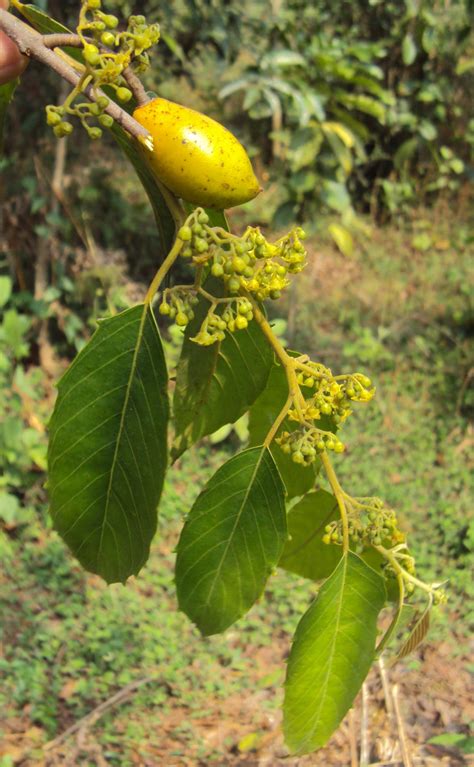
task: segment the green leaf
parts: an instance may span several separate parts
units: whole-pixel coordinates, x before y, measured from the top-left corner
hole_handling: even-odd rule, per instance
[[[191,445],[203,437],[216,431],[226,424],[236,422],[250,407],[265,387],[273,361],[273,352],[256,321],[250,322],[247,329],[226,334],[225,340],[204,348],[191,340],[196,334],[209,308],[209,302],[202,297],[195,309],[195,316],[186,329],[184,341],[177,371],[173,406],[176,432],[173,457],[178,457]],[[222,292],[222,282],[210,277],[205,284],[206,291],[218,297]]]
[[[323,490],[319,490],[308,494],[289,511],[287,519],[289,537],[279,563],[279,567],[309,579],[316,581],[326,578],[333,572],[342,555],[342,547],[335,545],[328,545],[321,542],[325,526],[339,517],[337,501],[333,495]]]
[[[138,572],[146,560],[157,523],[157,508],[167,464],[167,431],[168,411],[166,366],[157,326],[150,308],[141,304],[102,322],[90,341],[79,354],[58,385],[58,397],[50,425],[49,480],[50,508],[54,526],[84,567],[100,575],[108,582],[125,581],[127,577]]]
[[[0,308],[2,308],[6,305],[10,298],[12,291],[13,284],[11,278],[5,275],[6,276],[0,276]]]
[[[266,387],[251,408],[249,415],[249,442],[250,446],[262,444],[271,428],[276,418],[283,407],[288,396],[288,386],[284,368],[279,364],[273,363]],[[319,461],[311,466],[305,467],[295,463],[289,455],[284,453],[274,441],[270,448],[274,459],[286,488],[287,496],[290,498],[304,494],[314,486],[315,478],[320,466]],[[295,427],[286,418],[276,435],[285,430],[291,430]]]
[[[13,98],[14,92],[20,80],[17,79],[5,84],[0,85],[0,159],[3,155],[3,145],[4,143],[3,138],[5,126],[7,109]]]
[[[157,253],[159,260],[163,261],[173,244],[175,236],[175,224],[155,177],[139,148],[138,143],[131,138],[132,137],[115,122],[111,129],[113,135],[118,144],[131,163],[147,195],[151,205],[159,234],[159,241],[157,245]]]
[[[352,257],[354,248],[354,242],[351,233],[343,226],[337,223],[333,223],[328,226],[328,230],[337,246],[343,255],[349,258]]]
[[[284,728],[286,743],[291,751],[299,754],[308,753],[324,745],[338,726],[351,705],[367,674],[373,661],[377,631],[377,617],[385,602],[385,587],[382,579],[356,555],[350,552],[341,559],[336,569],[323,585],[316,599],[302,618],[297,628],[289,659],[285,687],[284,716]]]
[[[213,476],[197,499],[186,521],[177,547],[176,578],[179,606],[205,635],[221,632],[246,613],[262,593],[269,575],[278,562],[287,536],[283,484],[269,450],[261,446],[243,451],[226,462]]]
[[[291,50],[286,49],[282,50],[274,50],[264,55],[261,60],[260,65],[263,70],[270,69],[275,67],[280,68],[293,67],[295,66],[306,67],[307,63],[304,57],[300,54]]]
[[[403,39],[402,44],[402,58],[403,62],[406,66],[410,66],[415,61],[417,54],[417,47],[413,38],[411,34],[407,33]]]

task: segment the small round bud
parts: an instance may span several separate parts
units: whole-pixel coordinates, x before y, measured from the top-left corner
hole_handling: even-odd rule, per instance
[[[192,231],[190,227],[186,225],[184,225],[179,229],[177,237],[184,242],[190,241],[192,237]]]
[[[246,265],[245,261],[241,257],[237,256],[232,259],[232,266],[234,271],[241,274],[245,271],[247,265]]]
[[[54,132],[57,137],[64,137],[71,134],[73,132],[73,128],[72,124],[64,121],[63,121],[54,127]]]
[[[175,321],[177,325],[183,327],[187,325],[189,320],[188,316],[183,312],[179,312],[176,316]]]
[[[88,129],[89,137],[93,140],[97,140],[101,138],[103,133],[101,129],[98,127],[93,127]]]
[[[159,312],[161,315],[168,316],[170,313],[170,306],[166,303],[162,303],[159,307]]]
[[[98,120],[102,126],[106,128],[110,128],[113,126],[114,122],[113,118],[109,115],[107,114],[103,114],[98,117]]]
[[[113,29],[117,27],[118,25],[118,19],[116,16],[109,14],[105,14],[101,17],[103,21],[109,29]]]
[[[208,224],[209,220],[209,216],[203,211],[198,215],[197,221],[201,224]]]
[[[116,40],[115,36],[112,32],[108,31],[105,31],[101,36],[101,42],[106,46],[110,47],[114,47]]]
[[[195,237],[194,245],[198,253],[203,253],[209,249],[209,247],[208,243],[205,239],[198,237],[196,239]]]
[[[248,327],[248,323],[247,319],[243,316],[242,315],[238,315],[235,320],[235,324],[237,329],[244,329]]]
[[[108,106],[110,102],[108,98],[104,96],[99,96],[96,102],[99,107],[101,110],[105,110]]]
[[[95,66],[98,62],[100,57],[99,54],[99,50],[96,45],[90,44],[85,44],[83,51],[84,58],[91,66]]]
[[[132,93],[129,88],[127,88],[122,86],[117,88],[116,93],[118,99],[123,102],[128,102],[132,97]]]
[[[240,289],[241,286],[239,278],[231,277],[228,282],[229,291],[232,293],[238,293]]]
[[[57,112],[51,111],[47,111],[47,113],[46,120],[48,125],[53,127],[60,124],[62,120],[61,116]]]
[[[215,277],[222,277],[224,273],[224,271],[223,266],[219,263],[214,263],[211,268],[211,274]]]
[[[96,10],[101,8],[101,0],[88,0],[87,3],[87,7],[92,10]]]

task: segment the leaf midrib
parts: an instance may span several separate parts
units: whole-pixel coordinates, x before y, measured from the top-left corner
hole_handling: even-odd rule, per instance
[[[343,603],[344,601],[343,597],[345,586],[348,558],[346,554],[341,561],[341,566],[344,570],[343,574],[343,578],[338,606],[335,627],[333,634],[333,641],[331,649],[330,657],[327,664],[327,669],[322,689],[322,693],[320,697],[320,702],[315,719],[315,723],[311,729],[311,734],[305,739],[305,743],[312,740],[320,722],[321,716],[321,712],[325,703],[328,684],[332,668],[339,629]]]
[[[225,548],[218,566],[215,573],[205,604],[206,608],[209,606],[209,602],[216,584],[220,575],[221,570],[234,535],[253,485],[259,468],[265,452],[266,448],[262,446],[261,452],[251,477],[239,510],[237,514]]]
[[[97,561],[99,561],[101,556],[105,529],[107,525],[111,526],[108,520],[108,515],[112,491],[112,487],[115,474],[115,469],[118,462],[118,454],[120,447],[131,390],[133,379],[136,371],[138,355],[143,337],[145,323],[148,310],[148,304],[144,304],[130,371],[123,405],[119,427],[117,434],[114,452],[110,468],[110,473],[108,486],[106,491],[104,512],[101,527],[101,533],[98,550]]]

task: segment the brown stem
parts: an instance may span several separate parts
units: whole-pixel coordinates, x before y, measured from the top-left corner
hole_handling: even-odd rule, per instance
[[[139,77],[134,72],[131,67],[127,67],[123,72],[123,76],[133,94],[138,106],[141,106],[151,101]]]
[[[67,46],[76,48],[80,48],[83,46],[83,42],[80,37],[81,36],[71,33],[55,33],[42,36],[43,43],[47,48],[52,49],[58,47],[63,47]]]
[[[16,44],[21,52],[28,57],[33,58],[48,66],[56,72],[64,79],[74,86],[78,84],[80,77],[73,68],[48,47],[44,44],[42,35],[14,16],[10,12],[0,9],[0,27]],[[143,139],[149,136],[148,131],[144,128],[125,111],[114,102],[109,100],[109,104],[105,111],[120,125],[133,136],[138,139]],[[90,86],[83,92],[92,101],[105,94],[99,89],[94,90]]]

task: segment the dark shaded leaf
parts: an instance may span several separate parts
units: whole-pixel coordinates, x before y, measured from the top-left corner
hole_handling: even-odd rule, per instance
[[[339,518],[337,502],[333,495],[323,490],[309,493],[289,511],[287,519],[289,537],[279,564],[281,568],[315,581],[327,578],[334,570],[342,556],[342,546],[322,543],[325,525]]]
[[[246,329],[226,334],[225,340],[204,348],[191,340],[198,330],[209,308],[209,302],[201,296],[199,304],[195,308],[195,317],[186,329],[184,342],[177,370],[174,400],[174,414],[176,434],[173,456],[178,457],[191,445],[203,437],[216,431],[225,424],[234,423],[247,411],[265,387],[273,361],[273,351],[255,320]],[[205,286],[206,290],[217,297],[222,294],[222,282],[210,277]]]
[[[157,508],[167,464],[167,424],[168,418],[167,375],[161,342],[153,313],[144,305],[139,305],[103,322],[58,384],[58,397],[50,425],[49,464],[49,481],[50,509],[54,526],[86,569],[99,574],[108,582],[125,581],[127,577],[138,572],[148,557],[150,544],[156,529]]]
[[[215,473],[193,506],[182,531],[177,550],[176,579],[179,606],[198,627],[202,633],[208,635],[223,631],[248,611],[262,593],[267,579],[279,560],[287,535],[283,485],[270,453],[266,448],[258,447],[244,451],[230,459]]]

